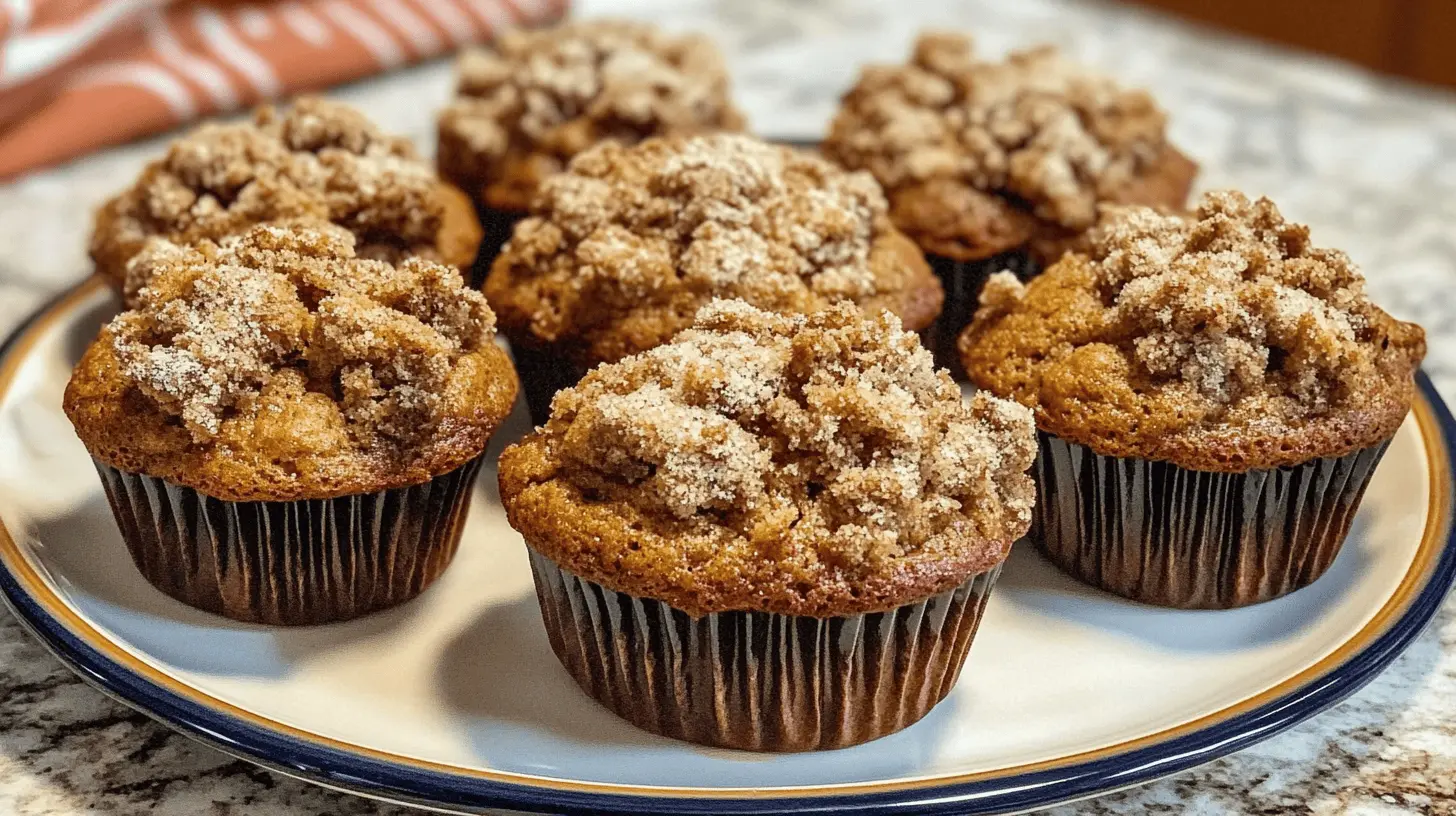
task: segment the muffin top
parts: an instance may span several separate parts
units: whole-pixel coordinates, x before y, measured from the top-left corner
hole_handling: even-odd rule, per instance
[[[151,282],[138,293],[136,307],[115,317],[85,353],[66,390],[64,409],[93,456],[120,469],[166,479],[220,499],[240,501],[325,498],[420,483],[454,469],[480,453],[490,434],[511,408],[518,385],[506,354],[493,342],[494,317],[480,293],[464,288],[458,271],[425,259],[411,258],[398,265],[356,257],[353,234],[325,221],[255,226],[239,237],[187,246],[153,238],[137,258]]]
[[[658,599],[696,616],[735,609],[827,617],[888,609],[930,597],[999,564],[1029,525],[1034,490],[1027,472],[1036,452],[1031,412],[983,393],[964,401],[959,388],[888,311],[870,317],[844,302],[809,316],[773,314],[739,301],[713,301],[673,342],[590,372],[579,385],[556,395],[550,422],[502,454],[499,470],[503,502],[511,521],[531,547],[576,574],[629,594]]]
[[[390,259],[417,254],[457,266],[471,262],[480,233],[458,235],[458,214],[447,211],[456,198],[469,211],[463,196],[443,189],[430,166],[418,157],[407,140],[385,135],[358,110],[319,98],[304,97],[283,110],[268,106],[257,109],[251,122],[204,124],[173,143],[163,158],[147,166],[135,185],[107,203],[98,213],[90,250],[100,273],[123,290],[131,305],[145,281],[146,264],[128,271],[128,262],[152,235],[178,243],[221,239],[260,223],[299,218],[327,219],[356,233],[362,254]]]
[[[740,298],[761,307],[788,312],[809,312],[841,299],[872,309],[889,308],[916,330],[929,324],[940,309],[942,292],[918,249],[889,223],[884,197],[868,173],[847,173],[810,154],[732,133],[648,140],[631,148],[608,142],[576,157],[568,171],[544,182],[530,217],[521,221],[492,268],[484,289],[511,341],[551,344],[582,364],[610,362],[660,344],[690,324],[698,309],[715,297]]]
[[[441,172],[494,208],[524,211],[542,179],[560,170],[574,156],[603,139],[632,144],[650,136],[743,129],[743,118],[729,98],[729,78],[715,43],[702,35],[670,35],[647,23],[612,20],[568,22],[555,28],[506,32],[494,44],[494,49],[469,51],[459,59],[457,98],[440,114],[438,162]]]
[[[965,261],[1019,247],[1039,231],[1082,230],[1092,225],[1101,202],[1182,205],[1196,168],[1165,142],[1165,115],[1147,92],[1120,88],[1110,79],[1067,61],[1051,46],[1012,53],[1003,63],[976,60],[969,36],[948,33],[921,34],[908,65],[867,67],[843,101],[824,146],[827,155],[849,168],[870,170],[887,191],[896,223],[927,250]]]
[[[1307,227],[1285,221],[1267,198],[1252,202],[1238,192],[1209,193],[1190,217],[1161,215],[1147,208],[1124,208],[1110,214],[1089,237],[1086,254],[1069,254],[1025,287],[1007,274],[992,277],[982,295],[981,308],[961,339],[962,358],[975,384],[1034,408],[1039,428],[1104,455],[1163,460],[1191,469],[1231,472],[1300,464],[1315,458],[1340,456],[1388,440],[1406,415],[1414,395],[1413,373],[1425,351],[1424,331],[1418,326],[1396,320],[1368,300],[1360,272],[1343,252],[1311,246]]]

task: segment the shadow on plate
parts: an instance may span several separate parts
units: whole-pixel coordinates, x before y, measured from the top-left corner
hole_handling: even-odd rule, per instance
[[[587,696],[558,662],[549,645],[534,594],[491,607],[449,642],[442,653],[436,676],[441,701],[458,716],[458,724],[485,766],[502,770],[626,784],[740,786],[814,785],[888,778],[921,772],[932,762],[951,722],[955,719],[956,698],[953,694],[914,727],[874,742],[842,750],[795,754],[764,754],[708,748],[661,737],[628,724]]]
[[[551,733],[571,743],[637,747],[654,744],[672,744],[665,739],[634,728],[591,700],[561,667],[550,648],[533,593],[491,607],[448,642],[441,656],[436,677],[443,701],[454,710],[474,720],[502,721],[529,726]]]
[[[69,325],[64,342],[64,351],[67,362],[74,366],[80,359],[86,349],[96,337],[102,327],[121,311],[119,298],[111,294],[108,288],[106,296],[93,304],[82,313],[68,321]]]
[[[1322,577],[1312,584],[1287,596],[1257,605],[1231,610],[1180,610],[1160,608],[1132,601],[1081,583],[1046,560],[1029,541],[1017,542],[997,584],[998,599],[1033,612],[1127,635],[1174,652],[1230,652],[1276,643],[1314,624],[1354,586],[1371,561],[1362,544],[1370,521],[1360,512],[1336,560]]]
[[[99,494],[68,512],[33,524],[29,532],[31,546],[63,594],[79,610],[132,647],[181,670],[213,674],[277,679],[295,672],[301,662],[361,640],[378,637],[407,624],[419,607],[415,601],[356,620],[323,626],[273,627],[238,622],[184,605],[147,583],[131,561],[106,501]]]
[[[237,622],[189,607],[161,592],[146,581],[132,563],[98,483],[88,474],[92,487],[84,501],[30,525],[29,542],[66,596],[82,611],[124,641],[178,669],[220,675],[278,678],[291,674],[306,661],[365,640],[379,638],[408,625],[428,595],[357,620],[311,627],[271,627]],[[531,430],[524,407],[518,406],[489,446],[488,461],[476,485],[477,500],[499,506],[494,464],[500,449]],[[117,304],[107,299],[77,318],[65,344],[69,360],[78,359],[101,325],[117,311]]]
[[[764,755],[694,746],[637,729],[594,701],[579,688],[552,653],[533,592],[487,608],[445,644],[435,676],[439,698],[457,717],[459,727],[486,766],[515,772],[558,775],[631,784],[691,784],[698,778],[716,785],[776,785],[825,783],[913,772],[931,760],[955,704],[954,698],[945,702],[913,728],[870,744],[840,751],[792,755]],[[494,462],[502,448],[533,430],[521,403],[494,437],[476,491],[477,509],[500,505]]]

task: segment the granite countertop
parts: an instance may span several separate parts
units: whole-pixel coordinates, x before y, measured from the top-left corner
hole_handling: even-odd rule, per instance
[[[1317,241],[1345,249],[1365,268],[1375,298],[1398,316],[1423,323],[1430,336],[1427,369],[1448,399],[1456,394],[1456,304],[1448,297],[1456,278],[1456,96],[1400,84],[1318,59],[1209,33],[1118,5],[1050,0],[929,0],[895,3],[859,0],[584,0],[584,12],[623,10],[718,35],[730,55],[741,101],[760,133],[807,138],[821,132],[839,94],[865,60],[901,60],[916,29],[935,24],[972,29],[987,52],[1048,40],[1132,83],[1150,87],[1170,111],[1174,140],[1203,164],[1202,187],[1231,186],[1272,196],[1288,216],[1311,224]],[[250,766],[173,734],[83,685],[0,611],[0,813],[66,816],[99,811],[167,816],[400,814],[405,811],[306,785]],[[1434,624],[1388,671],[1347,702],[1284,735],[1179,777],[1051,812],[1057,814],[1456,814],[1456,601],[1451,601]],[[90,209],[128,181],[164,144],[155,140],[111,151],[0,187],[0,331],[7,332],[45,300],[89,274],[84,247]],[[432,114],[450,93],[449,65],[437,62],[337,91],[389,128],[432,144]]]

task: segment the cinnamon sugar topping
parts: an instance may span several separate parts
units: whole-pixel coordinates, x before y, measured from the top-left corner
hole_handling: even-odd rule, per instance
[[[982,393],[967,401],[947,374],[935,370],[929,354],[888,312],[869,318],[846,303],[810,316],[780,316],[737,301],[719,301],[704,307],[693,327],[668,344],[591,372],[577,387],[559,393],[543,433],[561,478],[602,501],[620,503],[688,525],[675,539],[690,547],[703,529],[726,528],[766,549],[759,555],[792,569],[889,570],[897,559],[931,551],[954,552],[974,546],[1004,546],[1025,532],[1034,495],[1027,471],[1036,453],[1030,412]]]
[[[491,49],[467,52],[459,61],[459,96],[441,115],[442,164],[453,176],[491,182],[502,174],[502,162],[512,156],[538,154],[564,161],[604,138],[631,144],[648,136],[741,128],[741,118],[728,97],[728,77],[717,48],[708,38],[697,35],[671,36],[648,24],[610,19],[568,23],[552,29],[505,32]]]
[[[138,293],[136,308],[120,315],[107,327],[121,377],[169,415],[180,417],[196,443],[217,439],[231,417],[255,417],[260,411],[294,415],[301,424],[290,432],[327,434],[329,425],[341,425],[355,447],[406,446],[429,437],[451,411],[446,399],[462,357],[492,344],[494,317],[480,293],[464,288],[456,271],[416,257],[396,266],[355,257],[353,234],[324,222],[259,226],[219,244],[207,242],[188,248],[155,238],[133,263],[150,283]],[[338,408],[318,411],[321,396]]]
[[[148,167],[135,186],[107,205],[100,218],[90,249],[99,262],[120,272],[149,236],[161,236],[179,244],[221,238],[260,223],[303,217],[328,219],[354,232],[363,242],[430,255],[441,225],[442,207],[436,194],[437,181],[430,167],[419,159],[406,139],[385,136],[356,109],[319,98],[299,98],[287,110],[260,107],[251,123],[205,124],[174,143],[164,158]],[[126,269],[125,295],[132,299],[145,283],[144,267]]]
[[[1307,227],[1285,221],[1272,202],[1229,191],[1207,194],[1192,217],[1169,216],[1141,207],[1111,209],[1089,236],[1087,255],[1071,255],[1026,287],[1003,275],[991,279],[982,297],[982,308],[963,340],[968,367],[978,383],[1042,408],[1044,417],[1072,415],[1125,441],[1145,435],[1163,445],[1169,436],[1242,429],[1288,429],[1340,412],[1377,416],[1386,404],[1409,403],[1410,373],[1425,351],[1421,329],[1395,320],[1367,299],[1362,275],[1344,253],[1312,246]]]
[[[1286,222],[1268,198],[1252,202],[1237,192],[1219,192],[1206,195],[1193,219],[1158,215],[1140,207],[1117,214],[1091,236],[1090,251],[1102,295],[1113,298],[1112,331],[1135,338],[1133,357],[1146,374],[1156,380],[1177,379],[1206,401],[1226,405],[1252,393],[1278,389],[1308,413],[1320,413],[1350,395],[1349,389],[1372,364],[1377,349],[1361,338],[1368,339],[1374,308],[1364,293],[1364,278],[1344,253],[1311,247],[1306,226]]]
[[[843,299],[865,304],[879,297],[897,296],[929,274],[920,259],[903,260],[914,249],[889,225],[884,197],[868,174],[844,172],[811,155],[744,136],[721,134],[689,138],[651,139],[631,149],[607,143],[577,157],[568,171],[545,182],[530,217],[522,222],[496,264],[485,290],[505,323],[524,326],[539,340],[549,342],[574,339],[593,345],[592,355],[608,361],[663,341],[690,323],[696,310],[713,297],[738,297],[765,308],[804,313]]]
[[[1007,194],[1028,202],[1039,217],[1070,228],[1086,228],[1095,220],[1097,204],[1145,170],[1164,149],[1164,114],[1145,91],[1121,89],[1110,79],[1069,63],[1051,46],[1016,52],[1000,63],[976,60],[969,36],[933,32],[919,37],[908,66],[869,66],[845,98],[825,149],[847,167],[868,169],[889,190],[941,181]]]

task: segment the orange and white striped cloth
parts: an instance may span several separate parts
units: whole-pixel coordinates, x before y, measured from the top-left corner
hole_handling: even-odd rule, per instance
[[[0,0],[0,180],[97,149],[164,130],[196,118],[241,108],[270,98],[324,87],[434,56],[489,38],[504,27],[550,22],[563,15],[569,0],[210,0]]]

